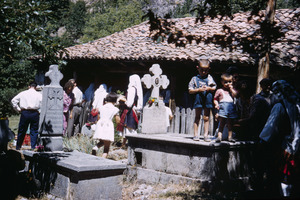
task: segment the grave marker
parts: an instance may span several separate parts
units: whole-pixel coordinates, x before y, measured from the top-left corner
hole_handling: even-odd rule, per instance
[[[159,65],[160,64],[153,64],[149,71],[151,74],[145,74],[141,80],[146,88],[151,89],[152,87],[151,98],[156,100],[159,103],[147,104],[143,109],[143,110],[142,133],[149,134],[153,134],[166,133],[167,131],[167,124],[166,111],[165,106],[163,100],[159,100],[159,91],[162,87],[162,89],[166,89],[169,84],[169,81],[166,75],[162,75],[162,71]]]
[[[41,140],[40,143],[44,146],[45,150],[58,151],[62,150],[63,146],[62,136],[63,134],[63,89],[59,83],[63,77],[62,73],[58,69],[58,65],[51,65],[48,72],[44,75],[50,77],[51,83],[43,88],[43,97],[40,117],[39,126],[39,132],[41,136]]]

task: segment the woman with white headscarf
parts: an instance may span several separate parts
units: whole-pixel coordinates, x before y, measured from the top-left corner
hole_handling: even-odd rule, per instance
[[[104,100],[108,93],[107,92],[107,85],[105,84],[101,84],[97,90],[95,91],[94,96],[94,100],[92,104],[93,109],[95,109],[99,110],[104,104]]]
[[[118,131],[123,133],[123,147],[125,146],[126,140],[125,135],[128,133],[132,133],[136,134],[137,132],[138,125],[139,119],[138,119],[143,106],[143,94],[141,82],[140,77],[136,74],[134,74],[129,77],[129,82],[127,91],[126,106],[126,107],[121,115],[121,121],[118,127],[117,128]]]

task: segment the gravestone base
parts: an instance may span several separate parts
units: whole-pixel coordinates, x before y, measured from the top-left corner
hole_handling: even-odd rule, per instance
[[[142,133],[147,134],[155,134],[166,133],[167,131],[166,111],[163,101],[160,100],[158,104],[158,106],[154,105],[150,106],[148,105],[143,108],[143,114],[142,129]]]
[[[77,151],[69,152],[56,151],[52,152],[41,152],[39,153],[31,151],[23,151],[26,162],[26,170],[31,169],[31,173],[33,176],[34,182],[39,182],[42,187],[41,190],[46,189],[45,193],[49,193],[57,197],[68,200],[75,199],[122,199],[122,189],[123,173],[126,168],[126,165],[120,162],[102,158],[83,153]]]
[[[63,138],[59,136],[58,137],[50,136],[51,137],[47,136],[41,136],[40,139],[40,144],[44,146],[44,150],[47,151],[62,151],[63,149]]]
[[[246,191],[251,187],[249,179],[254,172],[252,171],[255,160],[253,156],[253,150],[255,147],[255,143],[250,141],[244,141],[233,143],[225,142],[219,143],[199,141],[193,141],[191,135],[169,133],[167,134],[151,134],[153,135],[139,134],[135,135],[131,134],[126,135],[128,142],[128,170],[128,179],[135,179],[139,182],[168,184],[169,183],[184,183],[201,182],[202,187],[207,186],[210,191],[223,190],[235,192]]]

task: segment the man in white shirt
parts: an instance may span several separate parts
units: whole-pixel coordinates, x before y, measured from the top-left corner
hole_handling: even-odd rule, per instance
[[[83,94],[79,88],[78,89],[77,84],[75,80],[73,79],[68,80],[71,81],[73,83],[74,87],[72,91],[73,95],[74,93],[74,99],[71,112],[69,116],[67,128],[67,136],[70,137],[74,135],[74,126],[78,126],[78,130],[76,127],[76,134],[81,128],[79,123],[79,119],[82,109]]]
[[[36,144],[38,135],[39,119],[39,110],[41,106],[42,100],[42,94],[36,91],[36,86],[38,85],[34,82],[33,82],[29,84],[29,89],[20,93],[14,97],[11,101],[13,107],[17,112],[21,113],[18,130],[18,134],[16,148],[18,150],[20,150],[27,130],[28,130],[28,126],[30,125],[30,127],[31,149],[35,149]]]

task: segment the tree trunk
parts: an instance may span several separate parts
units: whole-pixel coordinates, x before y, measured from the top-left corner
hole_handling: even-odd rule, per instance
[[[264,56],[261,57],[259,61],[258,68],[257,82],[256,93],[258,93],[262,90],[261,89],[259,82],[264,78],[269,78],[270,65],[270,61],[269,56],[271,48],[271,41],[264,41],[267,45],[266,51]],[[276,4],[276,0],[268,0],[268,2],[266,12],[265,19],[268,24],[273,25],[274,23],[275,12]],[[266,38],[266,36],[262,36],[265,38]]]

